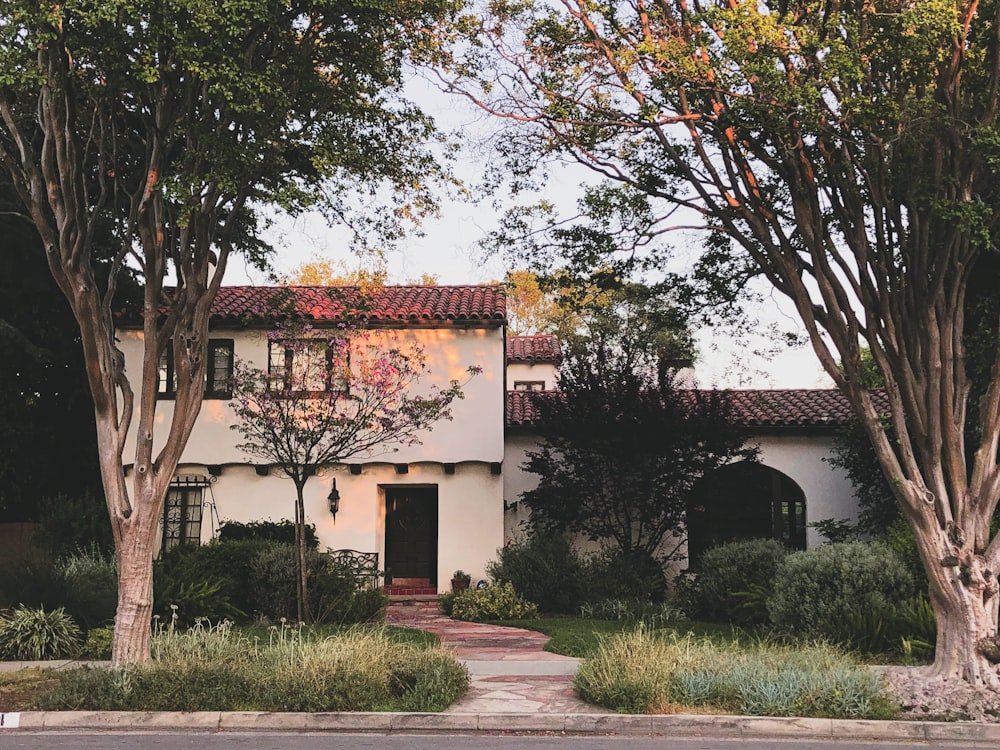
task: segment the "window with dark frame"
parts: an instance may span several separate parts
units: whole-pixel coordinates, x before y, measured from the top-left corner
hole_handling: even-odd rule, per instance
[[[545,391],[545,385],[544,381],[514,381],[514,391]]]
[[[206,376],[204,398],[209,399],[228,399],[232,397],[232,380],[234,360],[234,339],[210,339],[207,348]],[[176,373],[174,367],[172,346],[168,346],[166,350],[160,357],[158,371],[158,395],[162,398],[173,398],[176,394]]]
[[[182,544],[200,544],[203,510],[204,486],[196,486],[170,485],[165,500],[162,527],[163,532],[162,539],[161,554],[166,552]]]
[[[339,366],[335,363],[334,351],[324,340],[297,342],[294,350],[281,341],[269,341],[268,368],[268,382],[271,389],[277,391],[289,390],[292,383],[301,383],[306,386],[297,392],[318,395],[329,392],[348,393],[350,385],[350,363]]]

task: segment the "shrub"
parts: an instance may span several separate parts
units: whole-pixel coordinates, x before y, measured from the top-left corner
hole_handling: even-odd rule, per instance
[[[354,591],[352,595],[346,603],[341,612],[330,612],[336,619],[330,621],[346,624],[375,623],[383,621],[390,598],[380,589],[361,588]]]
[[[229,596],[225,592],[227,581],[223,579],[198,576],[193,580],[186,580],[175,576],[167,578],[158,588],[155,597],[156,604],[154,617],[163,618],[169,623],[185,626],[191,625],[200,618],[215,620],[231,619],[237,620],[245,619],[245,613],[233,606]]]
[[[441,611],[446,617],[452,617],[455,600],[458,594],[455,592],[446,592],[438,597],[438,604]]]
[[[528,619],[537,617],[538,607],[519,594],[508,581],[478,589],[469,589],[458,594],[453,601],[452,617],[459,620],[478,622],[491,620]]]
[[[498,559],[487,566],[487,572],[494,582],[508,582],[528,599],[538,604],[539,611],[553,613],[574,613],[585,600],[588,593],[584,562],[565,535],[535,531],[527,536],[498,550]]]
[[[612,598],[632,599],[649,602],[663,602],[666,598],[668,588],[662,562],[648,554],[636,551],[626,552],[613,548],[609,548],[596,555],[592,556],[586,561],[585,570],[586,587],[590,601]]]
[[[270,542],[252,539],[232,542],[213,540],[204,545],[182,544],[167,552],[156,564],[154,572],[154,599],[157,610],[161,615],[168,616],[169,598],[176,598],[178,589],[183,586],[190,587],[206,582],[220,584],[215,594],[220,601],[218,606],[220,610],[228,606],[245,614],[246,619],[252,617],[257,611],[252,582],[249,575],[252,560],[260,550],[269,546]],[[209,616],[207,612],[193,612],[192,617]]]
[[[50,611],[62,607],[83,630],[109,623],[115,615],[117,603],[117,573],[113,555],[104,553],[96,545],[85,549],[80,549],[55,561],[43,560],[23,560],[7,564],[0,572],[0,608],[21,605],[31,608],[44,608]]]
[[[583,699],[619,711],[631,713],[653,713],[676,711],[678,707],[707,709],[714,712],[757,715],[847,718],[891,718],[899,711],[889,698],[882,678],[829,646],[818,645],[789,647],[768,643],[719,645],[705,639],[656,634],[643,628],[620,634],[603,641],[596,652],[581,665],[574,683]]]
[[[44,606],[54,609],[63,604],[67,598],[66,583],[52,561],[27,559],[12,562],[0,567],[0,609],[9,608],[19,605],[37,608]]]
[[[283,617],[289,620],[296,620],[296,573],[295,550],[293,545],[273,543],[259,543],[247,569],[247,580],[255,614],[276,621]]]
[[[886,531],[885,540],[899,559],[903,562],[919,589],[926,589],[927,585],[926,571],[918,549],[912,528],[905,518],[899,517],[890,523]]]
[[[811,637],[838,638],[837,623],[854,613],[881,612],[887,608],[899,606],[914,595],[914,583],[909,572],[888,546],[881,543],[853,543],[825,545],[789,555],[777,571],[774,581],[774,592],[767,605],[772,623],[780,629]]]
[[[769,539],[755,539],[727,543],[708,549],[702,556],[698,574],[687,605],[693,609],[690,616],[716,621],[745,625],[766,623],[768,618],[766,609],[752,606],[752,601],[760,601],[760,597],[746,596],[763,590],[765,600],[787,551],[780,541]]]
[[[81,632],[71,617],[61,608],[48,611],[20,606],[15,608],[9,615],[0,619],[0,658],[11,660],[27,660],[31,661],[75,655],[80,645]]]
[[[113,622],[117,607],[118,582],[116,561],[113,552],[104,552],[97,544],[81,548],[59,559],[54,567],[65,584],[66,595],[61,604],[83,630],[88,630]]]
[[[169,552],[158,564],[154,578],[156,610],[162,617],[170,617],[170,604],[175,604],[181,621],[185,625],[200,617],[216,620],[228,618],[238,622],[260,617],[273,621],[297,618],[296,593],[296,554],[294,545],[260,539],[245,539],[237,541],[213,541],[205,545],[182,545]],[[316,622],[347,623],[365,622],[379,619],[387,601],[380,591],[362,591],[358,581],[351,572],[335,564],[328,555],[310,548],[307,552],[310,610]]]
[[[295,544],[295,524],[291,521],[286,519],[279,522],[269,521],[256,521],[244,523],[233,521],[226,521],[220,526],[218,539],[223,542],[254,540],[279,542],[286,544]],[[318,549],[318,541],[315,524],[307,524],[305,528],[307,549]]]
[[[80,549],[95,549],[108,556],[114,552],[114,542],[107,508],[104,497],[88,492],[77,495],[60,494],[41,498],[39,505],[39,526],[35,534],[34,541],[47,551],[54,559],[73,554]]]
[[[360,583],[350,571],[338,565],[327,555],[314,550],[307,550],[306,561],[309,579],[309,606],[314,622],[347,624],[376,621],[382,618],[389,599],[380,591],[361,587]],[[281,619],[295,620],[297,616],[296,591],[296,551],[293,545],[271,542],[261,546],[252,560],[248,575],[253,596],[254,612],[273,621]]]
[[[112,627],[92,628],[87,634],[86,641],[80,654],[80,657],[99,660],[111,659],[112,651],[114,632]]]

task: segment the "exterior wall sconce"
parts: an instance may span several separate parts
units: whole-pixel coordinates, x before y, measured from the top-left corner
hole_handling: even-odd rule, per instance
[[[336,485],[336,479],[334,478],[331,482],[331,489],[328,495],[328,499],[329,509],[334,520],[335,521],[337,513],[339,512],[340,506],[340,494]]]

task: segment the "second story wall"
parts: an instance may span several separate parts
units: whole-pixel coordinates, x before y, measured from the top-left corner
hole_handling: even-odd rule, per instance
[[[453,463],[464,461],[500,462],[503,458],[504,356],[502,328],[449,325],[434,327],[401,327],[371,329],[368,340],[372,343],[422,347],[430,373],[417,384],[417,393],[427,393],[432,385],[445,389],[451,380],[468,381],[467,367],[475,366],[483,369],[462,388],[465,398],[454,402],[452,408],[453,419],[439,421],[431,431],[420,434],[421,444],[374,452],[370,455],[355,457],[352,461],[378,460],[403,463],[422,461]],[[231,428],[236,419],[228,399],[206,398],[182,459],[186,463],[217,464],[249,463],[253,460],[237,448],[239,434]],[[232,340],[235,356],[266,371],[268,364],[268,343],[266,329],[236,329],[218,328],[210,331],[209,340]],[[136,390],[143,353],[143,333],[138,330],[119,331],[120,345],[126,357],[126,370]],[[157,430],[153,442],[157,451],[162,447],[173,410],[173,402],[166,398],[157,404]],[[130,465],[135,449],[134,430],[126,446],[124,460]]]

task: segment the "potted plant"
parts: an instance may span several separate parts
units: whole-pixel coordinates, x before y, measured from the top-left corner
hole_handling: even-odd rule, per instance
[[[453,575],[451,581],[452,591],[457,593],[468,589],[471,581],[471,576],[463,571],[461,570],[456,570]]]

